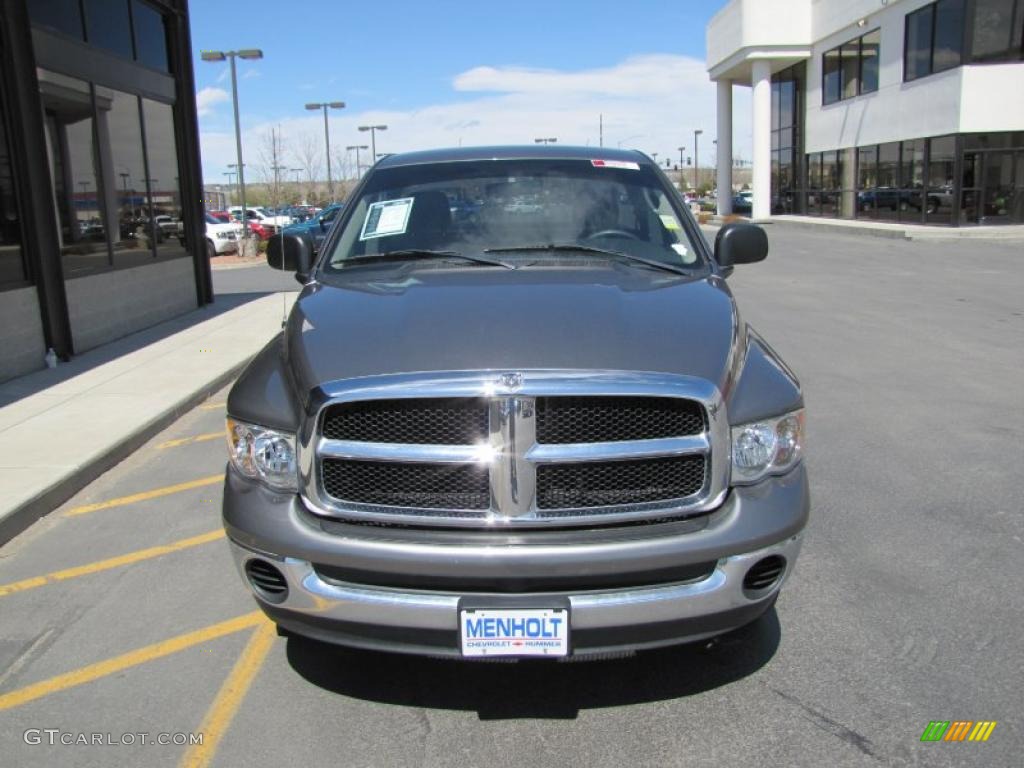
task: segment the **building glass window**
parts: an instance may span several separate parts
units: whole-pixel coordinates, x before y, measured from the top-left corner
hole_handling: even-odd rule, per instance
[[[932,197],[925,195],[924,184],[925,156],[925,139],[918,139],[902,142],[899,177],[900,181],[900,199],[906,203],[901,206],[900,217],[901,221],[921,223],[922,219],[922,206],[929,213],[932,208]]]
[[[878,90],[878,63],[880,40],[880,30],[876,29],[826,52],[823,56],[823,104],[828,104]]]
[[[964,0],[940,0],[935,5],[934,28],[934,44],[931,71],[938,72],[958,66],[962,63],[964,24]]]
[[[133,0],[132,9],[132,16],[134,28],[136,57],[138,61],[146,66],[163,71],[169,71],[167,50],[166,29],[163,15],[157,10],[140,0]]]
[[[152,217],[150,202],[147,196],[145,180],[147,176],[143,146],[139,100],[137,96],[97,86],[95,92],[101,163],[110,182],[106,186],[105,195],[108,210],[112,212],[108,225],[115,267],[126,267],[144,263],[154,257],[155,251],[150,222]]]
[[[88,43],[128,59],[133,58],[133,50],[131,28],[128,6],[128,0],[84,0],[86,27],[86,38]]]
[[[861,39],[861,75],[860,79],[861,93],[877,92],[879,79],[880,30],[876,29],[864,35]]]
[[[772,78],[771,153],[771,212],[776,213],[801,213],[804,209],[805,191],[799,165],[803,157],[802,120],[802,102],[801,95],[804,91],[806,66],[801,63],[776,73]]]
[[[932,27],[934,12],[934,5],[929,5],[907,15],[905,25],[904,79],[908,81],[930,74],[931,70]]]
[[[881,220],[895,220],[899,217],[899,213],[907,208],[910,203],[909,199],[900,194],[899,172],[900,150],[900,142],[892,142],[879,145],[876,176],[876,217]]]
[[[27,3],[29,17],[32,23],[52,29],[68,35],[78,40],[84,40],[84,35],[81,11],[78,0],[32,0]]]
[[[806,155],[807,173],[807,213],[813,215],[820,215],[821,211],[822,177],[821,163],[822,159],[822,153],[814,153]]]
[[[858,94],[859,80],[859,68],[860,48],[858,39],[845,44],[840,47],[841,68],[840,67],[841,81],[840,89],[842,98],[852,98]]]
[[[23,236],[20,213],[11,158],[11,147],[7,126],[8,112],[5,95],[0,82],[0,290],[26,283],[29,278],[23,247]]]
[[[823,104],[827,105],[838,101],[841,95],[840,84],[840,49],[836,48],[825,52],[823,56],[823,81],[822,85],[823,99]]]
[[[956,152],[956,137],[946,136],[928,140],[928,175],[927,179],[928,195],[932,202],[931,207],[935,209],[926,211],[926,222],[931,223],[951,224],[954,207]],[[972,173],[972,188],[974,177]]]
[[[66,277],[108,267],[110,262],[106,235],[104,197],[100,171],[91,87],[84,81],[40,70],[38,74],[44,111],[49,157],[60,230],[61,249]]]
[[[857,151],[857,202],[858,216],[862,218],[876,218],[879,205],[877,190],[877,146],[860,147]],[[891,201],[883,200],[882,205],[889,205]]]
[[[149,174],[148,184],[151,197],[157,255],[161,258],[172,258],[189,255],[184,246],[179,176],[177,142],[174,127],[173,110],[170,105],[142,98],[145,133],[147,165]]]
[[[1024,0],[975,0],[972,38],[971,43],[971,58],[975,61],[1008,60],[1020,59],[1024,34]]]

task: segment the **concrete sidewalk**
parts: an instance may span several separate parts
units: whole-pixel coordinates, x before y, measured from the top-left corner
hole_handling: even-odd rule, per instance
[[[280,330],[283,311],[289,310],[297,294],[292,292],[253,297],[224,297],[209,306],[83,354],[53,370],[45,370],[0,384],[0,443],[7,447],[0,455],[0,543],[4,543],[127,456],[152,435],[235,377],[252,356]]]
[[[874,221],[859,219],[854,220],[792,215],[777,215],[766,219],[755,219],[754,223],[775,225],[829,232],[911,240],[943,240],[1024,242],[1024,225],[995,225],[958,227]]]

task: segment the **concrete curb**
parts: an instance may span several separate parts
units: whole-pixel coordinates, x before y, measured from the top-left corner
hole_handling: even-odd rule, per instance
[[[0,518],[0,546],[6,543],[62,504],[94,480],[129,456],[160,431],[218,391],[235,378],[250,361],[246,360],[197,386],[190,394],[165,408],[149,421],[143,424],[85,464],[62,476],[40,493],[9,511]]]

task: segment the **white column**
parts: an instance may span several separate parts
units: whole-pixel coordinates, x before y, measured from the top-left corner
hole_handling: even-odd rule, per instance
[[[752,64],[753,110],[752,151],[753,157],[752,179],[753,183],[753,218],[766,218],[770,215],[771,143],[771,72],[769,60],[754,60]]]
[[[732,166],[733,162],[732,151],[732,82],[728,80],[720,80],[716,83],[717,89],[717,210],[719,215],[726,215],[732,213]]]

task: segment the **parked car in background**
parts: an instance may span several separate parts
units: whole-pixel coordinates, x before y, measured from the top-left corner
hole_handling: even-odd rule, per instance
[[[223,254],[237,251],[237,241],[239,232],[241,228],[241,224],[234,222],[226,223],[207,213],[205,217],[205,226],[206,244],[208,255],[212,258]]]
[[[165,237],[169,237],[177,235],[183,231],[183,224],[180,219],[164,214],[154,216],[154,222]]]
[[[336,203],[327,207],[319,213],[300,223],[293,224],[285,228],[282,232],[308,235],[312,244],[314,253],[319,252],[320,246],[326,237],[334,221],[345,205],[341,203]]]
[[[282,215],[272,215],[264,209],[260,207],[247,207],[247,219],[251,222],[255,222],[270,230],[271,234],[284,228],[292,223],[291,217]],[[228,208],[228,212],[237,218],[241,219],[242,209],[240,206],[233,206]]]
[[[753,196],[752,192],[744,191],[733,196],[732,203],[732,213],[750,215],[752,212],[752,200]]]

